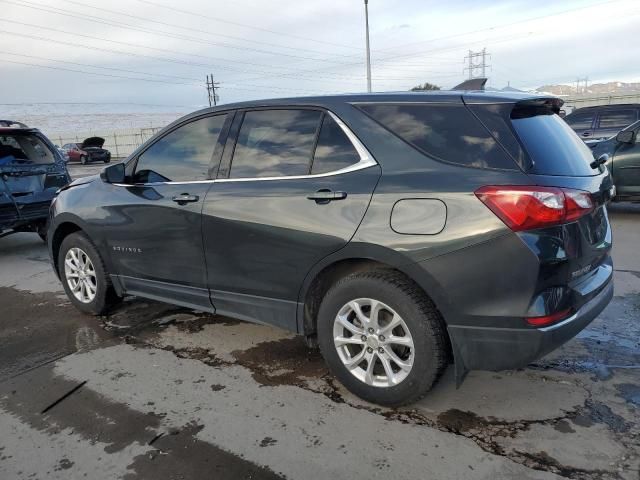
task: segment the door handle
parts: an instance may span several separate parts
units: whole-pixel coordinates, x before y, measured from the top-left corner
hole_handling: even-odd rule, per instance
[[[186,193],[185,193],[172,197],[172,200],[177,203],[183,205],[187,203],[196,202],[199,200],[199,196]]]
[[[591,132],[586,131],[582,133],[582,135],[583,137],[587,137],[591,136]]]
[[[342,191],[332,191],[327,189],[323,189],[307,196],[308,199],[316,201],[316,203],[320,204],[324,204],[328,203],[333,200],[341,200],[347,198],[347,193]]]

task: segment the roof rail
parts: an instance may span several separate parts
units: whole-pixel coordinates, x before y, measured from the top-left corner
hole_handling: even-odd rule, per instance
[[[475,78],[471,79],[468,79],[452,88],[452,90],[484,90],[485,85],[487,81],[487,78]]]
[[[0,120],[0,127],[4,127],[23,128],[29,128],[27,125],[21,122],[10,120]]]

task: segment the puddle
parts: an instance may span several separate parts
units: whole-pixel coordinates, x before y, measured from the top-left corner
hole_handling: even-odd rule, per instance
[[[251,370],[253,378],[262,385],[274,386],[279,385],[299,385],[304,384],[306,379],[319,378],[329,373],[320,352],[316,349],[310,349],[301,337],[296,337],[261,343],[249,349],[231,352],[237,363]]]

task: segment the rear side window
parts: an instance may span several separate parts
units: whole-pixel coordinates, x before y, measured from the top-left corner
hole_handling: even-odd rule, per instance
[[[439,160],[471,167],[482,168],[515,169],[516,164],[483,126],[464,105],[370,104],[359,107],[393,133],[424,153]]]
[[[217,115],[193,121],[170,132],[153,144],[139,156],[134,177],[134,181],[138,183],[148,183],[174,181],[189,181],[206,180],[213,152],[226,119],[226,115]]]
[[[600,113],[599,126],[601,128],[616,128],[621,129],[633,123],[637,120],[637,114],[635,110],[630,109],[628,110],[624,110],[604,111]]]
[[[544,175],[565,176],[591,176],[600,173],[590,167],[593,157],[590,149],[564,121],[557,115],[551,112],[543,113],[539,110],[532,109],[530,113],[525,110],[515,109],[511,115],[513,127],[532,161],[531,173]]]
[[[326,173],[342,169],[357,163],[360,159],[359,155],[352,143],[341,128],[329,115],[324,115],[314,156],[311,173],[314,174]]]
[[[594,112],[576,112],[566,117],[565,121],[574,129],[591,129],[594,118]]]
[[[240,129],[231,165],[230,178],[248,178],[305,175],[309,173],[316,135],[322,113],[318,111],[289,109],[291,110],[263,110],[246,112]]]

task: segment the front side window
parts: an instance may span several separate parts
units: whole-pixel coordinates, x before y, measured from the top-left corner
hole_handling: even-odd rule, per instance
[[[326,173],[342,169],[350,166],[359,162],[360,158],[357,151],[342,129],[328,114],[323,117],[322,125],[319,134],[314,156],[311,173],[316,174]]]
[[[398,104],[370,104],[359,107],[365,112],[393,133],[427,155],[446,162],[479,168],[516,169],[515,163],[482,125],[464,105]]]
[[[175,181],[195,181],[208,179],[208,172],[214,149],[219,137],[226,119],[226,115],[218,115],[199,119],[182,126],[172,131],[153,144],[139,156],[134,177],[135,183],[149,183]]]
[[[601,113],[599,124],[600,128],[616,128],[621,129],[633,123],[637,120],[637,115],[635,110],[618,110],[616,111],[606,111]]]
[[[314,110],[263,110],[246,112],[239,133],[231,165],[230,178],[249,178],[306,175],[309,171],[317,130],[322,113]]]

